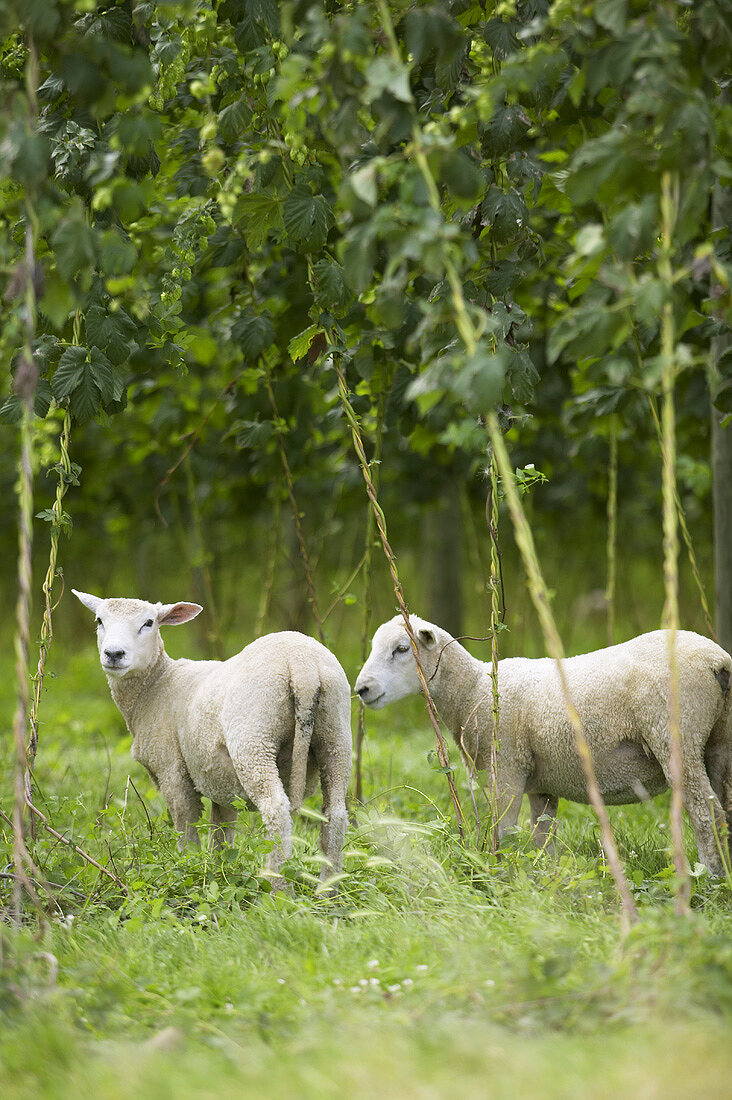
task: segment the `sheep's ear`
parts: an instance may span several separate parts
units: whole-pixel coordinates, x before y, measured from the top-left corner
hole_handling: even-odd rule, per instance
[[[195,603],[183,602],[172,604],[158,605],[157,618],[158,625],[178,625],[186,622],[194,618],[203,610],[202,606]]]
[[[432,649],[436,644],[436,637],[432,630],[425,628],[421,628],[418,633],[418,637],[423,646],[428,650]]]
[[[91,612],[96,613],[100,605],[104,602],[102,598],[95,596],[95,595],[72,589],[73,594],[81,601],[84,606],[88,608]]]

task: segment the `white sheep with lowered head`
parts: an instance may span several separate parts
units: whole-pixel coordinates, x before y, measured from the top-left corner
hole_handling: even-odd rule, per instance
[[[669,666],[667,631],[658,630],[601,650],[563,660],[571,696],[582,721],[603,798],[609,804],[634,803],[659,794],[670,785]],[[558,798],[588,803],[586,784],[553,658],[509,658],[498,661],[499,747],[496,766],[499,837],[516,824],[523,795],[528,794],[536,843],[546,844],[553,835]],[[732,836],[732,702],[730,687],[732,658],[714,642],[687,630],[676,635],[682,755],[681,794],[695,834],[700,860],[716,876],[725,871],[714,832],[721,837],[726,823]],[[489,771],[493,722],[491,666],[474,658],[444,630],[413,615],[410,619],[427,681],[440,716],[452,734],[469,768]],[[376,629],[370,654],[354,685],[364,704],[377,709],[420,690],[415,658],[400,614]]]
[[[341,869],[343,840],[347,822],[346,797],[351,768],[350,687],[340,663],[324,645],[302,633],[286,631],[260,637],[227,661],[171,659],[165,651],[159,628],[188,622],[203,609],[196,603],[155,604],[136,599],[104,598],[73,590],[81,602],[96,615],[98,650],[111,692],[133,738],[132,753],[160,788],[183,844],[199,842],[196,824],[202,813],[202,796],[211,800],[215,843],[231,839],[237,811],[231,803],[241,798],[259,810],[269,837],[276,843],[268,861],[268,869],[277,874],[292,850],[291,813],[298,809],[311,782],[319,772],[325,820],[321,832],[321,848],[328,862],[321,868],[321,881]]]

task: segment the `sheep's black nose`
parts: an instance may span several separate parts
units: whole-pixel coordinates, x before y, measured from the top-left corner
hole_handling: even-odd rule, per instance
[[[368,695],[371,690],[369,686],[365,686],[360,689],[357,689],[357,694],[363,699]]]
[[[125,650],[113,650],[104,649],[104,656],[110,661],[118,661],[122,659],[125,655]]]

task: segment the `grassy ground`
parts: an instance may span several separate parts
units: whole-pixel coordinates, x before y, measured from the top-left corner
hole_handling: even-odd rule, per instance
[[[431,733],[418,699],[370,716],[365,765],[366,807],[357,811],[346,841],[345,874],[337,902],[319,898],[312,891],[317,870],[317,822],[300,819],[291,871],[295,896],[272,895],[258,873],[268,848],[255,815],[242,814],[232,850],[178,854],[161,798],[129,755],[129,742],[90,645],[57,651],[45,703],[38,768],[39,802],[57,827],[125,881],[125,892],[47,834],[39,835],[36,858],[59,896],[56,917],[41,934],[30,924],[16,938],[3,931],[4,968],[0,971],[0,1094],[4,1097],[219,1097],[234,1091],[286,1097],[516,1097],[540,1092],[543,1097],[686,1097],[693,1091],[732,1095],[732,897],[729,884],[695,877],[692,918],[674,919],[666,838],[667,801],[612,810],[612,820],[641,911],[641,923],[623,940],[615,895],[599,850],[596,826],[589,809],[563,803],[560,857],[534,852],[523,827],[507,840],[499,862],[460,844],[451,823],[444,777],[430,766]],[[8,715],[13,706],[9,659],[0,678],[0,705]],[[10,774],[4,770],[0,806],[10,806]],[[471,804],[462,771],[457,772],[466,808]]]

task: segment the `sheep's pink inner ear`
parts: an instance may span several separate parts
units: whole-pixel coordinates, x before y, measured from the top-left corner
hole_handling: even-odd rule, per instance
[[[178,625],[186,622],[194,618],[203,610],[202,606],[194,603],[182,602],[176,604],[162,605],[158,612],[157,619],[159,626],[168,625]]]
[[[427,649],[431,649],[436,643],[436,639],[434,634],[432,631],[422,628],[419,632],[419,639]]]

